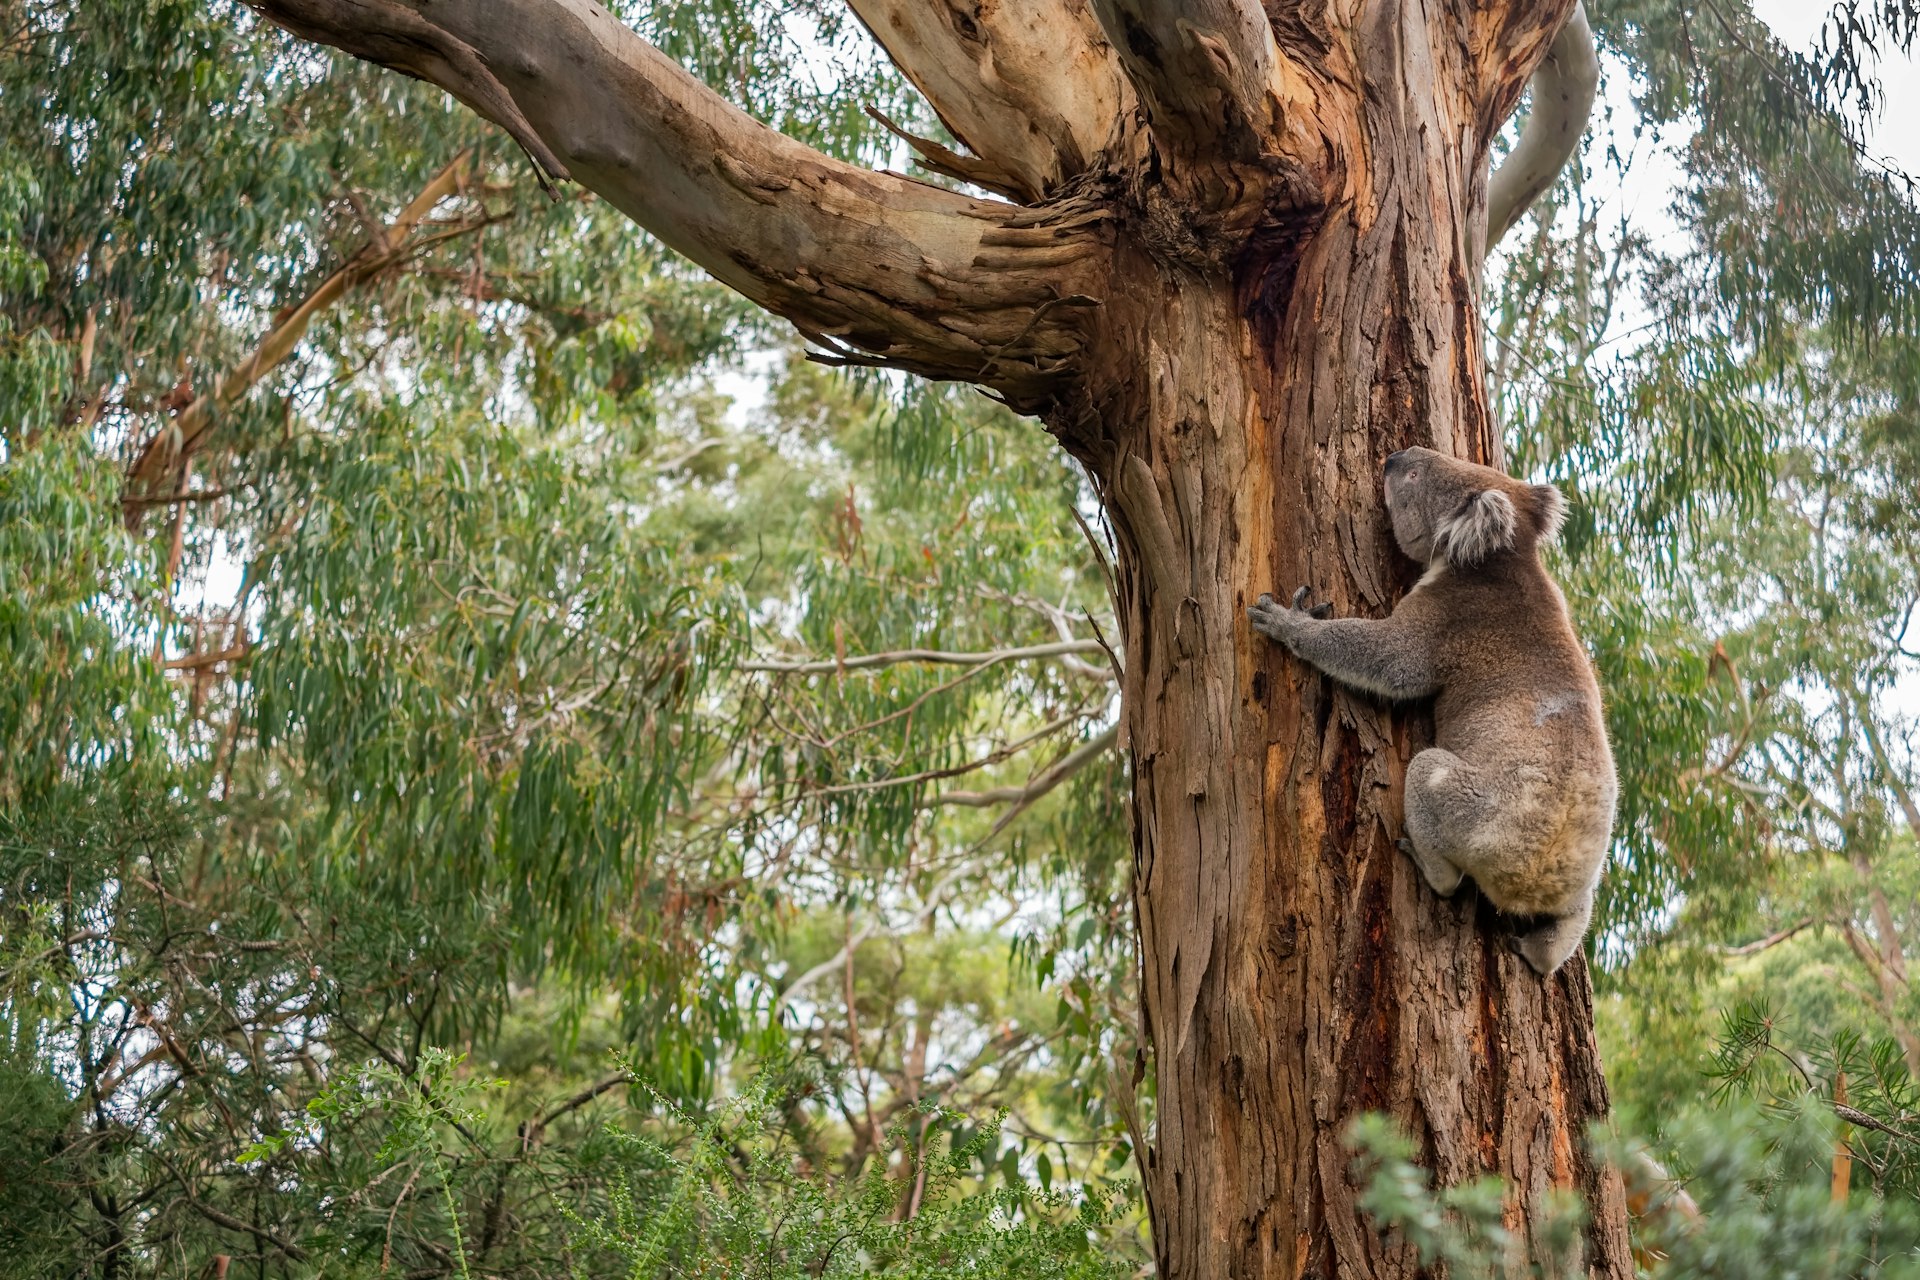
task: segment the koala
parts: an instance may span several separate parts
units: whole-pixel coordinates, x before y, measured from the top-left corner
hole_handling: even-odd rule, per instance
[[[1265,594],[1248,610],[1252,627],[1343,684],[1395,701],[1434,697],[1436,745],[1413,758],[1406,777],[1405,838],[1399,841],[1436,893],[1448,897],[1468,875],[1495,906],[1511,914],[1549,918],[1515,940],[1514,947],[1542,976],[1553,973],[1581,943],[1610,843],[1618,787],[1598,686],[1560,592],[1539,560],[1538,545],[1556,535],[1566,510],[1559,491],[1421,448],[1391,454],[1385,467],[1385,498],[1396,540],[1406,555],[1428,566],[1421,580],[1386,620],[1329,619],[1330,606],[1310,607],[1305,586],[1286,605]]]

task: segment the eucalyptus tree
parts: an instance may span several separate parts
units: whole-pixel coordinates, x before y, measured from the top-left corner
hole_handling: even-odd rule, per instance
[[[1122,713],[1132,766],[1142,1001],[1156,1084],[1153,1133],[1137,1138],[1161,1271],[1169,1275],[1393,1272],[1403,1262],[1361,1226],[1339,1141],[1349,1116],[1384,1107],[1414,1123],[1449,1181],[1493,1164],[1513,1179],[1519,1217],[1532,1221],[1556,1182],[1591,1202],[1593,1265],[1604,1275],[1629,1272],[1620,1188],[1583,1150],[1584,1126],[1605,1110],[1583,970],[1542,985],[1461,905],[1426,896],[1395,851],[1398,781],[1426,729],[1347,696],[1249,643],[1242,609],[1261,589],[1307,581],[1345,613],[1382,610],[1411,583],[1382,522],[1376,474],[1386,452],[1416,443],[1485,462],[1501,454],[1482,367],[1478,280],[1489,218],[1486,169],[1496,136],[1575,5],[1499,3],[1432,11],[1389,3],[1319,11],[1240,0],[1069,2],[956,13],[908,2],[855,5],[877,40],[967,150],[919,143],[925,163],[998,199],[848,166],[757,123],[598,5],[559,0],[490,4],[269,0],[254,7],[296,33],[437,84],[509,132],[546,180],[577,179],[745,296],[793,322],[829,361],[975,383],[1035,416],[1087,469],[1119,538],[1116,594],[1125,661]],[[1580,127],[1549,108],[1584,98],[1550,77],[1519,177],[1492,184],[1506,202],[1537,192]],[[1561,69],[1592,60],[1576,26]]]

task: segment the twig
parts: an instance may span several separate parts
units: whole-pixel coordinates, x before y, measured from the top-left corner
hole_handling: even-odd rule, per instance
[[[543,1115],[520,1124],[518,1135],[522,1152],[530,1151],[541,1140],[548,1125],[562,1116],[582,1107],[615,1088],[632,1082],[632,1076],[623,1071],[602,1080],[572,1096]]]
[[[1021,738],[993,750],[986,755],[962,764],[905,775],[850,783],[828,785],[809,789],[804,793],[809,797],[862,793],[913,785],[966,774],[1004,762],[1037,742],[1086,717],[1088,712],[1075,711],[1043,726]]]
[[[741,671],[785,674],[830,674],[844,671],[869,669],[909,663],[956,665],[981,665],[1009,661],[1108,652],[1106,646],[1095,640],[1075,640],[1049,644],[982,652],[964,652],[912,649],[858,656],[840,660],[803,661],[799,662],[756,661],[739,664]]]
[[[1920,1137],[1889,1125],[1866,1113],[1844,1103],[1836,1103],[1832,1106],[1837,1117],[1858,1127],[1874,1130],[1916,1145],[1920,1145]]]
[[[1043,772],[1033,777],[1023,786],[999,788],[981,791],[951,791],[928,797],[923,802],[924,806],[952,805],[983,807],[1006,803],[1030,803],[1043,796],[1110,749],[1118,739],[1117,725],[1091,739]]]
[[[1791,938],[1817,922],[1815,917],[1808,917],[1758,940],[1737,946],[1719,948],[1721,954],[1731,957],[1742,957],[1760,953]]]
[[[210,1221],[227,1229],[246,1233],[273,1247],[294,1261],[305,1261],[309,1255],[298,1246],[283,1240],[263,1228],[248,1223],[202,1202],[193,1193],[190,1183],[174,1163],[163,1154],[155,1152],[161,1162],[167,1168],[181,1188],[181,1193],[187,1204]]]

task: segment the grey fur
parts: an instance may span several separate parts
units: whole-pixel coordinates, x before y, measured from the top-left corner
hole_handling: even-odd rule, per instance
[[[1566,504],[1553,486],[1524,484],[1496,471],[1416,448],[1388,459],[1385,497],[1397,541],[1409,556],[1427,563],[1427,573],[1386,620],[1326,619],[1327,607],[1309,608],[1304,586],[1287,605],[1265,594],[1248,612],[1253,628],[1339,681],[1393,701],[1436,696],[1436,745],[1413,758],[1406,780],[1405,848],[1436,893],[1449,896],[1469,874],[1495,906],[1509,913],[1550,917],[1513,946],[1542,975],[1554,972],[1581,944],[1610,842],[1617,786],[1597,682],[1569,618],[1564,599],[1539,560],[1538,545],[1559,531]]]

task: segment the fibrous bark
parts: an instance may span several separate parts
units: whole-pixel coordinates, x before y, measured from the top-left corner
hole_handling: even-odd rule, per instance
[[[1497,1171],[1511,1181],[1512,1220],[1524,1242],[1551,1186],[1580,1188],[1594,1209],[1589,1258],[1596,1275],[1631,1275],[1619,1181],[1587,1156],[1583,1127],[1607,1108],[1591,1033],[1590,986],[1578,963],[1544,983],[1503,946],[1504,927],[1472,899],[1438,900],[1398,850],[1406,762],[1431,739],[1423,714],[1394,712],[1336,686],[1247,632],[1242,611],[1259,592],[1309,584],[1342,615],[1383,616],[1417,572],[1393,548],[1378,488],[1385,454],[1413,444],[1497,464],[1500,436],[1488,413],[1477,314],[1476,188],[1497,117],[1458,86],[1470,79],[1444,29],[1411,7],[1382,6],[1376,25],[1343,35],[1363,92],[1347,112],[1326,112],[1340,167],[1321,177],[1326,205],[1301,212],[1307,228],[1257,233],[1227,276],[1162,283],[1148,271],[1116,271],[1140,292],[1109,297],[1101,336],[1144,365],[1086,448],[1121,529],[1128,724],[1133,752],[1143,981],[1158,1084],[1158,1125],[1146,1172],[1161,1274],[1180,1277],[1413,1275],[1417,1263],[1369,1228],[1358,1211],[1342,1137],[1356,1114],[1385,1110],[1408,1125],[1443,1183]]]
[[[1132,762],[1143,1000],[1159,1095],[1139,1152],[1161,1274],[1175,1278],[1412,1276],[1418,1260],[1375,1234],[1358,1210],[1342,1138],[1355,1115],[1384,1110],[1409,1127],[1441,1181],[1503,1174],[1523,1250],[1553,1187],[1586,1197],[1592,1274],[1630,1277],[1621,1181],[1585,1153],[1584,1127],[1606,1111],[1585,966],[1576,961],[1545,982],[1505,949],[1500,923],[1469,896],[1439,901],[1396,849],[1406,763],[1431,732],[1420,710],[1393,711],[1343,691],[1249,634],[1243,608],[1262,591],[1307,585],[1346,614],[1387,613],[1413,576],[1393,547],[1377,493],[1384,455],[1413,443],[1496,464],[1500,437],[1488,411],[1477,306],[1491,142],[1575,6],[1572,0],[1370,1],[1310,6],[1287,0],[1037,0],[1026,18],[1009,0],[857,0],[856,7],[972,154],[929,153],[1028,204],[979,200],[832,162],[744,118],[586,0],[249,0],[297,30],[432,79],[420,57],[371,53],[366,26],[419,18],[476,55],[511,107],[494,116],[669,243],[847,358],[983,383],[1036,414],[1092,474],[1120,538],[1123,722]],[[1049,67],[1039,15],[1050,14],[1069,57]]]
[[[1279,54],[1267,16],[1254,0],[1090,0],[1144,103],[1158,141],[1170,150],[1194,156],[1224,151],[1234,159],[1251,159],[1273,135],[1274,110],[1285,95],[1275,92]]]
[[[951,133],[979,158],[952,174],[1027,201],[1041,200],[1087,169],[1107,149],[1133,99],[1113,52],[1084,4],[1076,0],[1020,0],[1016,3],[977,3],[972,0],[848,0],[902,73],[921,91]]]

